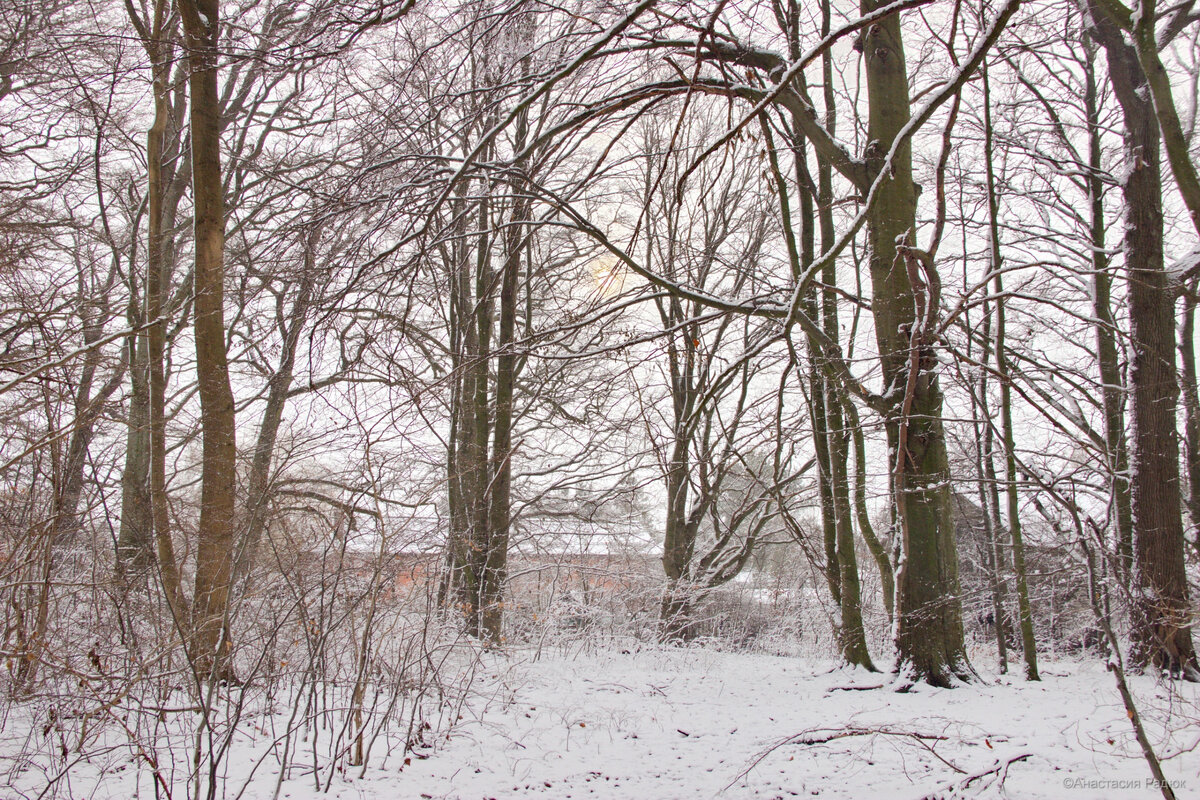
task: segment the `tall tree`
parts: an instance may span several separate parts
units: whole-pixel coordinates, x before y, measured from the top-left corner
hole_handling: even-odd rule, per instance
[[[1110,82],[1124,118],[1124,143],[1128,168],[1121,185],[1125,209],[1125,259],[1129,285],[1133,440],[1131,449],[1134,577],[1134,663],[1198,677],[1190,623],[1191,611],[1185,567],[1179,455],[1175,416],[1180,393],[1175,366],[1174,291],[1164,266],[1160,130],[1150,83],[1135,48],[1122,34],[1120,13],[1112,14],[1105,4],[1093,0],[1088,3],[1092,34],[1106,52]]]
[[[1116,552],[1119,577],[1127,587],[1130,580],[1133,557],[1133,521],[1124,403],[1126,394],[1118,356],[1117,327],[1112,308],[1112,276],[1107,248],[1100,110],[1095,58],[1097,45],[1085,31],[1083,44],[1085,53],[1084,66],[1085,85],[1084,98],[1088,140],[1088,173],[1087,184],[1093,277],[1093,289],[1097,362],[1100,374],[1112,508],[1112,519],[1116,534]]]
[[[452,201],[452,240],[443,249],[449,253],[451,368],[450,429],[447,448],[447,491],[450,519],[441,601],[458,606],[469,634],[497,644],[502,640],[504,590],[512,522],[513,436],[517,382],[524,362],[516,353],[522,277],[529,274],[531,224],[526,152],[531,117],[527,108],[514,110],[509,169],[506,181],[482,173],[469,179],[479,198],[471,201],[465,180]],[[472,147],[472,135],[490,131],[504,110],[505,97],[494,81],[499,69],[513,69],[522,87],[530,79],[535,27],[533,9],[523,9],[507,31],[474,30],[480,19],[470,15],[467,22],[480,47],[468,54],[478,95],[469,100],[461,146],[465,152]],[[497,141],[483,140],[479,154],[485,160],[496,160],[500,151]],[[485,8],[468,8],[468,15],[485,14]],[[494,46],[504,41],[506,49]]]
[[[1018,605],[1018,618],[1027,680],[1039,680],[1032,613],[1029,597],[1017,478],[1017,461],[1012,411],[1012,375],[1006,343],[1007,328],[999,224],[999,200],[997,195],[994,157],[989,74],[985,63],[982,75],[983,97],[985,174],[988,200],[989,258],[995,295],[995,314],[996,336],[995,347],[996,371],[1000,386],[1000,404],[1004,455],[1008,526],[1012,544],[1014,572]]]
[[[128,278],[130,293],[128,319],[138,330],[127,342],[131,388],[125,467],[122,476],[122,510],[117,555],[122,570],[156,564],[160,581],[172,615],[186,637],[191,625],[191,615],[172,541],[167,493],[166,426],[167,359],[171,278],[176,259],[176,224],[179,206],[190,180],[191,166],[185,156],[186,100],[179,77],[172,81],[179,21],[170,2],[155,0],[146,16],[129,5],[130,20],[150,61],[151,88],[154,105],[153,122],[146,136],[147,187],[146,198],[148,228],[144,253],[144,280],[131,265]]]
[[[179,0],[188,58],[194,211],[194,332],[203,442],[200,515],[194,597],[194,631],[189,649],[195,670],[203,677],[223,678],[232,673],[227,658],[229,641],[227,628],[235,542],[236,456],[236,426],[234,402],[229,376],[224,309],[225,204],[221,160],[221,105],[218,87],[220,16],[219,0]]]
[[[862,37],[869,109],[867,167],[878,196],[867,212],[867,243],[876,333],[884,385],[896,399],[886,422],[898,524],[899,558],[896,574],[898,672],[935,685],[949,685],[954,678],[967,676],[950,500],[949,465],[942,419],[942,400],[932,339],[940,289],[934,265],[906,253],[904,248],[915,248],[917,188],[913,180],[911,144],[897,139],[910,120],[909,84],[900,21],[895,14],[869,27]],[[887,151],[894,152],[888,177],[877,182]],[[876,10],[883,4],[864,0],[863,14]]]

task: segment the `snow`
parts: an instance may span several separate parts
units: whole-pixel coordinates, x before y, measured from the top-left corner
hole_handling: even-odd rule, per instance
[[[545,797],[603,798],[786,797],[860,798],[886,787],[897,797],[920,797],[949,790],[964,779],[1025,754],[1029,756],[1008,766],[1003,788],[992,775],[972,782],[964,796],[1031,798],[1156,797],[1111,679],[1099,666],[1054,665],[1040,684],[1008,678],[944,691],[925,687],[900,695],[881,685],[887,678],[859,671],[835,670],[795,658],[676,650],[633,654],[607,654],[518,665],[493,680],[489,711],[462,725],[442,752],[413,766],[395,788],[436,798]],[[1194,746],[1200,718],[1195,687],[1187,687],[1185,708],[1174,709],[1183,740]],[[1200,788],[1200,759],[1184,770],[1185,756],[1168,761],[1168,779]],[[1142,691],[1165,702],[1168,689],[1141,678]],[[814,740],[861,730],[821,744],[786,744],[791,737]]]
[[[339,771],[326,792],[316,790],[313,776],[299,771],[280,783],[272,759],[265,759],[248,779],[249,768],[258,757],[249,745],[235,747],[221,796],[260,800],[271,798],[436,798],[472,800],[521,797],[658,800],[678,798],[819,798],[922,797],[1115,799],[1157,797],[1110,676],[1099,662],[1049,662],[1041,683],[1027,683],[1014,676],[991,677],[946,691],[919,685],[905,694],[890,690],[888,677],[793,657],[669,648],[598,650],[589,645],[578,652],[527,650],[505,655],[485,654],[472,692],[450,732],[403,758],[398,751],[367,766]],[[1150,732],[1181,798],[1200,788],[1200,701],[1198,687],[1132,678]],[[86,774],[95,764],[77,763],[72,796],[132,798],[131,769],[102,777]],[[155,796],[144,779],[140,797]],[[21,793],[35,797],[38,789],[27,785]]]
[[[1174,283],[1181,284],[1194,275],[1200,267],[1200,247],[1197,247],[1181,258],[1170,264],[1165,271]]]

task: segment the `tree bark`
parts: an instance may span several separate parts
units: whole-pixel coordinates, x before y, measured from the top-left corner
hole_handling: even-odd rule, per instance
[[[451,526],[448,554],[446,601],[453,603],[462,617],[468,635],[478,637],[482,635],[481,598],[483,565],[487,536],[488,509],[486,500],[487,482],[487,455],[489,420],[487,402],[487,343],[491,322],[489,304],[483,295],[489,282],[478,274],[487,266],[487,203],[482,203],[479,219],[480,231],[475,237],[469,237],[463,225],[456,258],[455,299],[452,310],[452,329],[456,341],[452,406],[452,447],[449,457],[450,482],[449,487]],[[467,242],[473,239],[476,243],[474,252]],[[472,268],[472,251],[476,257]],[[480,330],[485,323],[489,330]]]
[[[912,176],[911,146],[906,143],[897,153],[890,178],[882,185],[866,222],[875,326],[887,398],[893,400],[896,411],[886,420],[889,448],[894,466],[895,501],[900,530],[900,556],[897,574],[897,672],[905,679],[949,687],[956,676],[964,680],[969,673],[965,655],[954,536],[951,516],[948,459],[941,416],[942,400],[932,346],[922,333],[936,309],[937,277],[931,265],[925,277],[908,267],[911,260],[897,249],[897,242],[910,242],[915,230],[916,190]],[[873,176],[878,173],[883,155],[909,119],[909,88],[899,20],[893,15],[869,27],[861,39],[866,68],[869,109],[868,138],[872,143],[867,160]],[[867,0],[862,7],[863,14],[874,10],[879,4]]]
[[[1134,524],[1133,629],[1132,662],[1139,667],[1151,665],[1172,674],[1199,677],[1190,626],[1192,618],[1185,567],[1176,413],[1179,396],[1175,362],[1173,290],[1164,267],[1160,133],[1149,84],[1133,47],[1126,43],[1116,25],[1093,3],[1091,7],[1094,34],[1106,51],[1113,91],[1122,109],[1125,124],[1124,139],[1128,170],[1121,184],[1125,206],[1125,255],[1129,281],[1133,444],[1132,451],[1132,507]]]
[[[834,381],[827,378],[821,382],[825,393],[825,432],[828,439],[831,490],[836,528],[836,551],[841,597],[843,655],[849,663],[875,671],[867,645],[862,615],[861,588],[854,538],[848,470],[849,436],[843,411],[844,389]],[[832,165],[817,155],[816,209],[822,249],[829,252],[837,243],[833,215]],[[836,262],[830,259],[822,270],[821,323],[826,339],[840,350],[840,333],[837,306],[838,299]],[[822,80],[825,110],[825,128],[833,136],[836,132],[836,122],[832,52],[826,51],[822,57]],[[831,2],[823,0],[821,7],[821,36],[829,36],[831,29]],[[886,591],[890,588],[890,564],[886,575],[881,574]],[[864,537],[869,537],[872,532],[868,523],[865,527],[860,525]],[[892,613],[889,599],[885,601],[890,619]]]
[[[844,390],[825,374],[827,366],[820,348],[810,339],[810,359],[815,365],[811,390],[814,403],[819,402],[814,434],[819,461],[824,450],[821,474],[828,483],[828,491],[829,517],[832,521],[833,546],[829,569],[836,577],[836,599],[841,615],[839,634],[843,656],[847,663],[875,671],[867,646],[862,614],[861,589],[854,538],[848,469],[849,445],[842,405]],[[799,122],[793,114],[796,137],[793,148],[797,160],[803,227],[803,266],[805,270],[816,260],[811,231],[819,230],[822,249],[828,251],[834,247],[836,240],[833,218],[832,165],[818,154],[815,186],[807,167]],[[823,267],[821,291],[815,289],[809,317],[820,322],[827,341],[840,349],[836,263],[831,260]],[[827,51],[821,59],[825,110],[824,126],[831,136],[837,131],[831,54]],[[821,5],[821,36],[829,35],[831,24],[830,3],[826,0]],[[799,40],[793,36],[790,58],[799,59]],[[794,3],[790,29],[798,35],[798,16]]]
[[[470,445],[468,433],[471,428],[466,397],[473,395],[470,384],[471,373],[465,368],[471,357],[470,346],[473,339],[471,335],[470,310],[472,305],[469,288],[469,248],[467,243],[466,182],[462,183],[451,206],[454,236],[449,248],[450,298],[448,313],[448,325],[450,341],[450,421],[446,455],[448,518],[449,528],[446,549],[444,570],[439,588],[438,606],[445,608],[455,607],[465,619],[469,618],[468,598],[463,597],[463,585],[470,580],[470,524],[467,508],[470,489],[468,468],[465,461]]]
[[[892,562],[887,549],[877,536],[869,516],[867,505],[865,439],[858,413],[850,398],[844,396],[843,405],[853,442],[855,458],[854,503],[856,522],[880,573],[883,602],[889,626],[894,624],[895,583]]]
[[[235,408],[229,379],[224,322],[224,202],[220,148],[221,108],[218,90],[219,0],[179,0],[189,60],[190,117],[195,215],[194,330],[197,375],[201,409],[202,455],[201,498],[194,597],[194,626],[191,653],[194,668],[203,678],[225,678],[230,675],[228,618],[235,542],[236,452]]]

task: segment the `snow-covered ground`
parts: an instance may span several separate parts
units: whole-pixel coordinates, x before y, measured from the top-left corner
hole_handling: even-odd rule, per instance
[[[1042,683],[1029,683],[1010,677],[949,690],[921,687],[903,694],[880,687],[882,676],[842,670],[790,658],[693,650],[656,650],[496,661],[479,686],[480,698],[442,746],[398,772],[369,771],[363,780],[334,788],[334,798],[591,798],[665,800],[676,798],[896,797],[1127,798],[1161,796],[1152,784],[1111,678],[1099,664],[1047,663]],[[1135,686],[1165,756],[1167,774],[1181,797],[1200,796],[1200,694],[1195,686],[1158,685],[1150,678],[1135,678]],[[285,785],[281,797],[308,797],[305,787]]]
[[[886,677],[801,658],[633,645],[629,648],[484,654],[468,694],[438,707],[460,717],[447,735],[436,719],[422,746],[404,756],[403,737],[376,749],[364,774],[329,760],[318,781],[297,755],[287,777],[280,782],[277,754],[290,708],[245,717],[222,768],[216,796],[249,800],[337,798],[344,800],[431,798],[514,798],[668,800],[676,798],[1071,798],[1158,798],[1111,677],[1097,662],[1046,662],[1040,684],[995,675],[949,691],[920,686],[905,694],[890,690]],[[1131,681],[1178,797],[1200,797],[1200,689],[1139,676]],[[100,757],[71,755],[67,774],[46,797],[115,798],[188,797],[186,758],[157,789],[130,748],[113,746]],[[48,773],[30,763],[8,772],[10,792],[0,783],[0,797],[37,797]],[[11,714],[0,750],[22,745],[20,714]],[[304,734],[297,753],[317,747]],[[325,742],[337,732],[327,728],[316,733]]]

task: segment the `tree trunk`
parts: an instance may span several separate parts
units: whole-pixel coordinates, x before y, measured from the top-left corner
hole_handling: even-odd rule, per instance
[[[448,312],[448,324],[450,340],[450,414],[446,456],[448,517],[449,526],[445,557],[445,566],[438,592],[438,605],[443,608],[453,607],[466,617],[468,610],[462,595],[462,585],[469,580],[470,527],[467,509],[469,489],[469,473],[465,462],[469,449],[468,432],[471,428],[465,398],[473,393],[470,386],[470,374],[466,367],[470,359],[469,344],[473,339],[470,332],[470,311],[472,304],[469,288],[469,249],[466,238],[466,185],[464,181],[451,207],[454,224],[454,238],[450,245],[450,300]]]
[[[986,486],[986,498],[985,507],[992,538],[996,575],[1000,584],[997,591],[1000,615],[996,622],[998,636],[1004,636],[1006,648],[1010,631],[1008,618],[1007,591],[1004,583],[1008,575],[1008,560],[1006,556],[1008,549],[1005,545],[1003,538],[1004,527],[1002,518],[998,476],[995,467],[995,432],[991,423],[985,423],[982,449],[983,453],[983,475]],[[986,394],[986,383],[981,381],[982,400],[986,418],[988,412]],[[991,336],[991,317],[989,316],[987,335]],[[990,353],[990,346],[986,352]]]
[[[1162,187],[1160,169],[1160,134],[1148,84],[1135,52],[1112,23],[1092,6],[1095,34],[1107,53],[1110,79],[1125,120],[1124,139],[1128,170],[1121,184],[1125,206],[1125,253],[1129,285],[1132,362],[1132,507],[1134,524],[1133,629],[1134,646],[1130,655],[1136,667],[1151,665],[1177,675],[1198,676],[1190,625],[1192,615],[1185,568],[1176,414],[1179,392],[1174,360],[1174,321],[1173,291],[1163,264]]]
[[[824,395],[823,412],[823,432],[827,442],[830,490],[835,526],[835,551],[841,612],[841,638],[843,655],[847,663],[875,671],[867,646],[862,614],[860,581],[855,547],[848,472],[849,438],[843,414],[844,389],[834,381],[824,377],[819,386]],[[816,219],[823,251],[832,250],[836,241],[833,215],[832,164],[817,156]],[[836,262],[831,260],[823,267],[822,280],[824,285],[820,294],[820,318],[824,334],[835,347],[840,347]],[[832,54],[826,51],[821,58],[826,130],[833,136],[836,131],[836,122],[832,59]],[[823,0],[821,7],[821,36],[829,36],[831,27],[830,0]],[[797,157],[804,154],[797,141]],[[811,216],[805,216],[805,224],[811,226]],[[804,182],[812,188],[810,178]],[[819,388],[814,384],[813,393]]]
[[[483,634],[491,642],[500,643],[502,630],[503,591],[506,578],[511,519],[512,441],[514,389],[517,371],[517,358],[514,352],[519,281],[523,254],[526,250],[526,228],[524,223],[529,213],[524,184],[515,183],[512,188],[513,201],[505,237],[505,257],[501,279],[498,322],[496,395],[490,475],[491,491],[487,545],[482,580]],[[521,115],[516,129],[514,147],[519,152],[525,148],[525,115]]]
[[[825,578],[834,602],[840,609],[842,602],[841,572],[838,556],[838,529],[832,483],[832,467],[830,458],[825,386],[826,382],[819,364],[821,356],[818,348],[810,341],[808,349],[809,363],[808,377],[809,389],[809,414],[818,471],[818,495],[821,512],[822,541],[825,557]],[[815,319],[817,309],[815,297],[805,301],[806,312]]]
[[[1025,667],[1025,678],[1032,681],[1039,680],[1032,614],[1029,597],[1024,545],[1019,510],[1019,497],[1017,489],[1017,467],[1011,405],[1011,376],[1005,350],[1004,336],[1005,328],[1003,286],[1000,271],[994,273],[994,285],[997,298],[997,327],[996,350],[997,367],[1001,388],[1001,412],[1005,465],[1005,477],[1008,525],[1013,549],[1013,565],[1018,605],[1018,616]]]
[[[826,580],[839,614],[834,627],[846,663],[874,671],[863,627],[860,584],[854,540],[848,471],[849,444],[842,411],[844,392],[828,375],[828,360],[817,341],[807,336],[810,421],[818,470],[818,487],[821,510]],[[816,234],[819,229],[822,249],[832,249],[836,238],[832,214],[832,165],[818,154],[816,182],[809,169],[801,122],[795,109],[792,113],[792,151],[799,198],[799,246],[791,239],[794,275],[798,280],[816,260]],[[813,286],[803,301],[805,314],[818,323],[830,343],[837,348],[840,337],[837,313],[836,264],[831,261],[822,271],[823,289]],[[832,61],[828,52],[822,57],[826,113],[824,123],[830,136],[835,132],[836,117],[832,88]],[[785,23],[791,61],[800,58],[799,7],[794,1],[788,5]],[[773,155],[771,160],[782,205],[791,220],[785,185]],[[829,34],[831,15],[828,1],[822,3],[822,36]],[[808,93],[802,74],[796,78],[802,93]]]
[[[483,579],[490,537],[489,524],[490,518],[488,453],[491,424],[489,408],[489,386],[488,363],[491,353],[493,306],[490,289],[492,283],[490,223],[490,205],[486,196],[480,202],[474,277],[474,304],[468,315],[470,330],[467,350],[472,354],[466,366],[470,391],[464,397],[466,404],[466,455],[465,466],[468,490],[464,492],[469,534],[468,570],[463,575],[467,579],[460,588],[469,634],[480,639],[484,634],[482,617],[485,603]]]
[[[226,678],[231,674],[227,656],[232,644],[227,630],[235,541],[235,495],[236,469],[235,412],[228,370],[223,309],[224,255],[224,202],[220,152],[221,111],[218,84],[219,0],[179,0],[189,57],[190,116],[195,214],[194,329],[197,377],[201,407],[202,455],[201,498],[194,597],[194,628],[191,652],[193,665],[202,678]]]
[[[122,493],[121,516],[117,545],[117,568],[120,575],[141,572],[153,563],[153,535],[149,483],[150,467],[149,390],[148,347],[144,332],[130,335],[126,346],[131,381],[125,459],[121,482]],[[139,310],[132,309],[127,318],[131,327],[140,326],[144,314]]]
[[[182,586],[182,580],[173,547],[166,487],[166,349],[167,337],[166,302],[171,262],[166,245],[168,212],[163,172],[164,136],[167,124],[167,111],[165,82],[156,89],[156,109],[154,123],[148,134],[148,233],[146,297],[148,376],[149,486],[151,520],[159,578],[171,613],[186,642],[190,642],[191,614]]]
[[[972,389],[972,415],[977,471],[977,493],[987,539],[985,557],[989,574],[992,606],[992,623],[997,642],[999,670],[1002,675],[1008,673],[1007,608],[1005,580],[1006,565],[1000,539],[999,501],[993,457],[994,432],[991,424],[983,421],[990,418],[988,403],[988,371],[985,366],[991,362],[991,346],[993,341],[991,305],[985,298],[981,304],[983,332],[980,338],[983,351],[977,362],[984,366],[979,371],[979,381]],[[972,355],[968,341],[968,356]]]
[[[894,625],[894,612],[895,588],[893,566],[887,549],[877,536],[869,516],[867,505],[865,439],[857,409],[849,398],[843,398],[843,405],[853,442],[855,458],[854,501],[855,514],[860,533],[863,537],[880,573],[883,602],[889,626]]]
[[[1130,490],[1128,453],[1125,436],[1124,399],[1125,388],[1121,376],[1116,339],[1116,325],[1111,306],[1111,288],[1112,280],[1107,252],[1102,179],[1103,167],[1100,134],[1100,121],[1094,65],[1094,43],[1085,34],[1085,107],[1089,137],[1089,171],[1088,182],[1093,278],[1094,313],[1096,320],[1097,359],[1102,385],[1101,389],[1104,412],[1106,444],[1113,510],[1112,520],[1116,533],[1115,548],[1118,576],[1124,587],[1129,588],[1132,569],[1133,520]]]
[[[451,531],[449,540],[446,600],[453,603],[463,619],[468,635],[477,637],[481,634],[480,601],[483,544],[487,514],[480,515],[486,484],[487,409],[486,402],[486,358],[480,346],[478,306],[486,305],[471,289],[478,289],[479,281],[473,279],[469,248],[464,243],[459,258],[456,307],[452,314],[458,328],[458,347],[455,366],[455,383],[452,399],[452,450],[449,455],[450,482],[449,489]],[[480,391],[485,394],[480,408]]]
[[[984,101],[985,166],[988,199],[990,268],[993,274],[996,309],[996,339],[995,352],[998,378],[1000,383],[1002,431],[1005,456],[1007,508],[1017,594],[1019,626],[1021,634],[1026,680],[1034,681],[1039,680],[1032,614],[1029,598],[1023,539],[1020,519],[1014,432],[1012,418],[1011,384],[1012,380],[1005,347],[1006,320],[998,219],[998,201],[996,193],[993,157],[993,144],[988,73],[986,63],[982,70]]]
[[[132,326],[146,324],[148,329],[131,337],[128,344],[131,395],[125,471],[122,477],[122,507],[118,549],[118,568],[149,566],[157,562],[168,603],[180,625],[189,624],[170,536],[165,490],[165,401],[166,295],[174,262],[173,232],[177,208],[190,177],[189,170],[171,167],[182,145],[182,108],[172,108],[169,102],[175,31],[170,28],[170,3],[158,0],[152,5],[153,19],[142,19],[131,6],[130,17],[151,62],[155,117],[147,134],[147,237],[144,296],[139,303],[135,277],[130,275],[131,307],[128,317]]]
[[[807,350],[808,354],[809,414],[818,471],[818,494],[821,512],[822,535],[825,557],[825,577],[834,602],[840,610],[842,606],[842,571],[839,560],[839,530],[838,509],[834,494],[834,482],[827,400],[827,381],[824,374],[823,356],[817,343],[809,337]],[[811,194],[806,182],[802,182],[800,190],[801,250],[801,269],[805,269],[814,259],[814,209]],[[820,308],[815,285],[804,301],[805,313],[814,320],[820,317]],[[807,173],[800,165],[804,155],[802,142],[798,141],[794,149],[798,172]],[[843,624],[839,624],[838,636],[842,636]]]
[[[685,585],[694,550],[694,532],[690,528],[688,516],[689,477],[688,439],[677,429],[668,473],[666,477],[667,501],[662,563],[667,580],[667,585],[662,603],[660,618],[663,627],[662,638],[666,641],[678,639],[689,629],[690,611],[690,586]]]
[[[492,189],[485,183],[477,211],[476,233],[472,238],[461,225],[456,241],[451,322],[455,381],[452,391],[451,444],[448,452],[450,520],[446,575],[440,592],[444,603],[454,602],[463,617],[467,634],[495,643],[500,642],[511,508],[511,441],[517,360],[514,352],[518,283],[526,234],[522,225],[512,224],[503,240],[505,245],[498,310],[494,292],[496,277],[491,262],[493,206],[486,193]],[[489,362],[498,353],[494,408]],[[514,198],[513,219],[525,216],[525,201]],[[493,348],[493,325],[498,323],[498,341]],[[470,248],[464,243],[474,240],[474,268]]]
[[[842,408],[843,389],[832,380],[826,379],[820,383],[825,395],[824,411],[825,435],[828,441],[831,492],[834,512],[836,543],[836,562],[839,574],[843,656],[847,663],[875,671],[868,650],[862,616],[861,591],[854,537],[848,470],[849,440]],[[826,336],[836,347],[840,340],[837,311],[836,264],[831,260],[824,269],[823,280],[825,286],[821,297],[823,329]],[[830,169],[826,163],[820,166],[818,185],[818,214],[821,222],[822,248],[833,248],[835,237],[832,220],[832,195]],[[825,78],[831,82],[831,70],[827,68]],[[861,529],[866,534],[870,526]]]
[[[951,517],[948,458],[941,417],[942,402],[932,345],[922,333],[934,312],[937,276],[931,267],[925,277],[911,271],[896,243],[910,241],[915,229],[916,189],[912,177],[911,147],[907,144],[896,153],[891,178],[883,183],[866,223],[873,292],[872,306],[886,394],[898,401],[886,424],[893,465],[895,500],[900,530],[900,559],[897,574],[897,672],[906,679],[944,686],[969,675],[964,648],[954,535]],[[873,143],[867,157],[872,176],[878,173],[884,154],[910,117],[908,83],[899,19],[895,14],[869,27],[862,39],[870,107],[868,139]],[[861,8],[865,14],[879,5],[869,0]]]
[[[660,637],[663,642],[687,642],[695,638],[697,633],[694,612],[695,597],[693,588],[685,582],[672,579],[668,583],[660,608],[660,617],[662,628]]]

